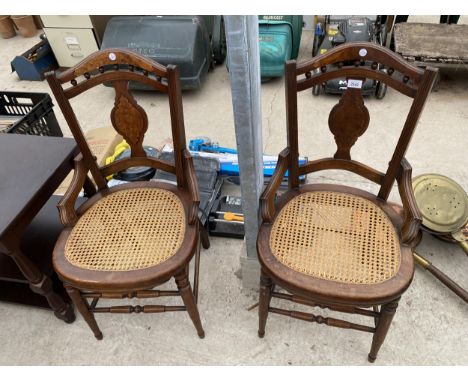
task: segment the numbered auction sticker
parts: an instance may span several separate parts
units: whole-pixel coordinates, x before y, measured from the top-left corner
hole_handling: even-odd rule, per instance
[[[109,56],[108,56],[111,61],[112,59],[112,61],[116,60],[116,56],[115,53],[109,53]]]
[[[361,89],[363,81],[362,80],[352,79],[348,79],[347,82],[347,87],[350,88],[356,88]]]

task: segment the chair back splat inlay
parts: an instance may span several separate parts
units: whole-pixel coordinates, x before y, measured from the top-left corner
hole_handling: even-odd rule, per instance
[[[350,150],[360,136],[367,130],[370,119],[368,110],[365,105],[360,89],[355,89],[349,88],[344,93],[338,104],[335,105],[330,112],[328,122],[330,130],[334,135],[337,146],[337,150],[334,156],[335,159],[351,159]]]
[[[400,248],[398,236],[390,220],[384,212],[373,203],[363,198],[339,192],[307,192],[291,200],[280,212],[273,225],[270,237],[270,245],[273,255],[283,264],[294,270],[317,278],[351,284],[375,284],[388,280],[397,273],[400,263]]]
[[[148,127],[148,120],[147,115],[143,108],[139,106],[132,95],[128,91],[129,81],[115,81],[114,85],[116,92],[115,105],[111,112],[111,120],[113,125],[117,132],[123,136],[123,137],[131,147],[131,151],[132,156],[146,156],[143,145],[144,136]]]

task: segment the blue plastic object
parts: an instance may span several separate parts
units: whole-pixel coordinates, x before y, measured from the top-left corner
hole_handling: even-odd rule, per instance
[[[201,152],[220,154],[235,154],[232,158],[228,156],[223,158],[220,162],[220,169],[219,171],[221,175],[236,176],[240,173],[237,157],[237,150],[219,146],[217,143],[212,143],[209,138],[196,138],[189,141],[189,149],[194,156]],[[277,163],[276,159],[270,160],[271,156],[264,155],[263,162],[263,172],[265,177],[271,177],[276,167]],[[307,158],[299,158],[299,165],[303,165],[307,163]],[[305,179],[305,176],[301,176],[300,179]],[[285,177],[288,177],[288,172],[286,172]]]
[[[197,138],[189,141],[189,149],[192,151],[215,152],[213,153],[229,153],[236,154],[238,150],[222,147],[221,147],[216,143],[211,143],[210,139],[201,138]]]
[[[58,64],[49,44],[46,38],[21,55],[14,58],[11,62],[12,73],[15,70],[21,80],[38,81],[43,81],[45,73],[58,68]]]
[[[220,164],[220,174],[224,175],[233,176],[238,176],[240,172],[238,162],[225,162]],[[277,160],[273,160],[269,161],[263,161],[263,175],[266,177],[271,177],[273,174],[277,164]],[[304,158],[300,158],[298,162],[300,166],[301,165],[307,164],[307,160]],[[299,178],[302,180],[305,179],[305,175],[301,175]],[[288,176],[288,171],[285,172],[285,178],[289,177]]]
[[[322,36],[323,32],[322,28],[322,24],[320,23],[321,22],[317,23],[315,30],[315,36]]]

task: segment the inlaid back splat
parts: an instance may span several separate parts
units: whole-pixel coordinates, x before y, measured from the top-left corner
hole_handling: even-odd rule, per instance
[[[128,90],[128,81],[114,81],[113,83],[116,93],[116,95],[114,107],[111,112],[111,120],[114,127],[119,134],[121,134],[131,147],[131,155],[134,156],[142,157],[146,156],[143,146],[144,135],[148,127],[148,120],[147,115],[143,108],[138,104]]]
[[[333,158],[340,159],[351,159],[350,150],[360,136],[367,130],[369,123],[369,112],[365,105],[360,89],[348,88],[343,94],[338,104],[335,105],[330,112],[328,121],[329,127],[335,138],[337,150]]]

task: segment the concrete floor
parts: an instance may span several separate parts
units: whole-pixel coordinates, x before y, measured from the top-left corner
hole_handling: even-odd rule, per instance
[[[199,340],[187,313],[167,313],[160,315],[98,315],[97,320],[104,334],[104,341],[97,341],[80,315],[71,326],[59,321],[48,311],[10,304],[0,303],[1,328],[0,365],[366,365],[371,339],[369,334],[316,325],[270,314],[265,339],[257,338],[257,310],[246,311],[258,298],[256,291],[242,291],[238,272],[242,241],[233,239],[211,238],[211,248],[202,253],[199,307],[206,334],[206,339]],[[379,354],[376,365],[468,365],[468,306],[429,274],[417,268],[413,283],[403,297],[387,338]],[[468,126],[468,68],[444,71],[437,91],[431,94],[407,155],[415,175],[431,172],[444,174],[454,179],[468,190],[468,168],[466,164],[466,153]],[[207,136],[225,146],[235,147],[235,141],[229,80],[226,68],[222,66],[211,72],[201,90],[183,94],[183,101],[187,139],[200,135]],[[384,100],[366,99],[371,116],[369,129],[352,150],[354,158],[372,164],[379,169],[385,169],[410,100],[390,90]],[[299,119],[301,127],[301,154],[313,158],[334,153],[335,145],[326,123],[329,110],[337,101],[337,97],[327,96],[314,97],[307,91],[299,95]],[[262,84],[262,114],[264,151],[276,155],[286,144],[284,86],[282,78]],[[468,289],[468,258],[459,247],[425,235],[417,250],[464,287]],[[9,40],[0,40],[0,89],[7,90],[50,92],[46,82],[19,81],[15,73],[10,73],[10,61],[38,41],[39,37],[25,39],[18,36]],[[100,87],[74,101],[84,130],[110,125],[109,114],[113,104],[113,92],[111,88]],[[167,99],[158,94],[144,93],[137,96],[139,103],[147,110],[150,123],[146,143],[159,146],[170,137]],[[373,191],[371,183],[350,175],[329,171],[309,177],[308,182],[342,182]],[[312,32],[304,32],[299,60],[309,58],[312,43]],[[71,135],[58,107],[54,111],[66,136]],[[226,193],[239,193],[238,188],[230,186]],[[395,189],[390,199],[399,200]],[[460,22],[467,23],[468,17],[463,15]]]

